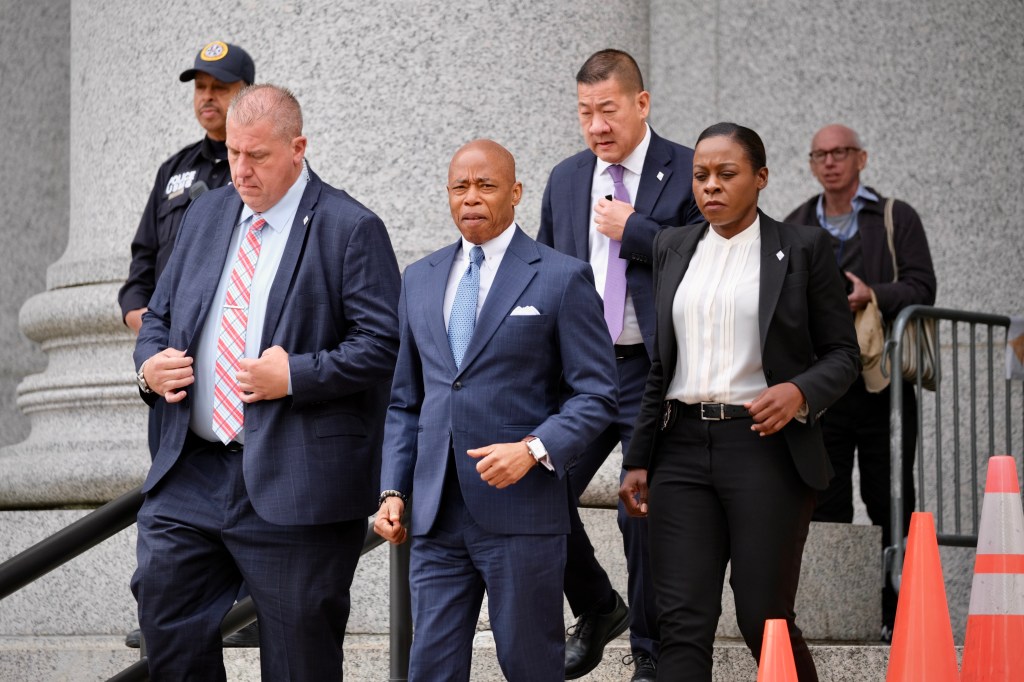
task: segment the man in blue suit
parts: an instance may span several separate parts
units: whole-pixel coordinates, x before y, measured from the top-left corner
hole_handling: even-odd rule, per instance
[[[380,219],[345,193],[323,183],[305,164],[301,109],[291,92],[268,84],[245,88],[229,106],[227,145],[233,185],[209,192],[193,202],[182,223],[176,247],[145,314],[135,353],[140,389],[148,401],[166,400],[159,448],[143,488],[146,498],[138,517],[138,570],[132,579],[153,680],[225,680],[219,627],[243,580],[249,587],[260,621],[262,678],[266,680],[339,680],[342,674],[342,644],[349,611],[349,588],[366,531],[366,517],[375,510],[384,415],[397,348],[398,267],[387,233]]]
[[[447,186],[452,216],[463,238],[407,268],[399,308],[401,344],[385,431],[381,505],[374,528],[391,542],[400,543],[412,532],[411,583],[415,629],[409,680],[469,680],[474,630],[486,590],[499,663],[507,679],[522,682],[553,682],[563,680],[564,648],[561,587],[570,507],[566,473],[573,458],[608,425],[615,411],[617,392],[611,342],[604,334],[600,303],[588,265],[534,242],[513,221],[522,192],[511,153],[491,140],[477,140],[462,147],[451,160]],[[411,530],[400,522],[409,496],[413,499]]]
[[[578,111],[582,134],[589,148],[563,161],[553,169],[544,194],[538,241],[593,265],[597,291],[602,295],[607,326],[603,335],[614,340],[618,373],[619,409],[615,420],[588,448],[568,474],[576,501],[617,444],[628,449],[653,354],[655,315],[651,266],[653,240],[660,230],[702,220],[691,192],[693,150],[659,137],[646,123],[651,104],[638,65],[628,53],[607,48],[592,55],[577,73]],[[658,647],[657,616],[650,574],[646,519],[628,517],[620,502],[618,516],[627,561],[629,612],[598,561],[575,506],[571,512],[572,530],[568,540],[565,595],[577,619],[566,645],[565,679],[580,678],[599,664],[605,644],[629,627],[635,682],[654,681]]]

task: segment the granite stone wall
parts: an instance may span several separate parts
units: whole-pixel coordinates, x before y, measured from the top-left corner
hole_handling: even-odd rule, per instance
[[[0,206],[4,206],[0,237],[4,253],[0,277],[0,446],[20,441],[29,433],[29,421],[15,405],[16,388],[21,378],[46,366],[46,355],[18,330],[18,311],[28,297],[45,289],[47,267],[58,258],[66,246],[68,230],[68,197],[70,21],[70,0],[41,0],[29,3],[4,0],[0,4],[0,90],[4,98],[0,110],[0,129],[4,140],[0,157]]]

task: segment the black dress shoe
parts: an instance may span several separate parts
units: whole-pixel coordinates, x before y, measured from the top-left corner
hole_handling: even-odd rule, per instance
[[[132,648],[140,648],[141,644],[141,630],[137,628],[128,633],[125,638],[125,646]]]
[[[636,652],[626,655],[622,660],[623,665],[634,665],[634,672],[630,682],[656,682],[657,673],[656,670],[656,665],[650,655],[645,652]]]
[[[223,639],[223,648],[257,648],[260,646],[258,621],[254,621],[240,630]]]
[[[586,613],[581,615],[573,626],[567,630],[568,637],[565,649],[565,679],[570,680],[582,677],[598,666],[602,658],[605,645],[627,629],[629,622],[629,613],[628,608],[618,593],[613,591],[615,602],[613,609],[608,614]]]

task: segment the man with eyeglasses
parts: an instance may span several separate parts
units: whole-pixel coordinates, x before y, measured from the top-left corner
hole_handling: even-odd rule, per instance
[[[935,303],[936,280],[926,236],[919,216],[911,206],[897,199],[893,206],[893,236],[898,275],[894,282],[893,264],[885,228],[885,198],[875,190],[860,183],[860,174],[867,162],[867,153],[855,131],[839,124],[824,127],[814,135],[809,156],[811,172],[825,190],[788,215],[786,222],[822,227],[831,234],[836,259],[847,280],[848,298],[851,314],[864,308],[874,297],[886,323],[892,323],[904,306]],[[877,393],[869,393],[861,376],[848,391],[821,419],[826,448],[836,473],[827,490],[819,494],[813,521],[850,523],[853,519],[852,472],[855,449],[860,475],[860,493],[872,523],[882,527],[882,546],[890,545],[890,396],[888,387]],[[912,383],[903,383],[903,448],[904,534],[915,503],[913,468],[917,430],[917,402]],[[890,640],[895,617],[897,595],[887,580],[883,590],[882,640]]]

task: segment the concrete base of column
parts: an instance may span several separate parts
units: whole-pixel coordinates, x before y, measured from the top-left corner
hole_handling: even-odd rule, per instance
[[[132,362],[133,336],[120,322],[116,305],[117,283],[103,283],[57,289],[34,296],[25,303],[20,312],[20,326],[25,335],[41,344],[50,361],[44,372],[26,377],[18,386],[17,406],[31,419],[31,435],[23,442],[0,449],[0,508],[8,509],[100,504],[140,484],[150,464],[145,437],[148,409],[138,396]]]

